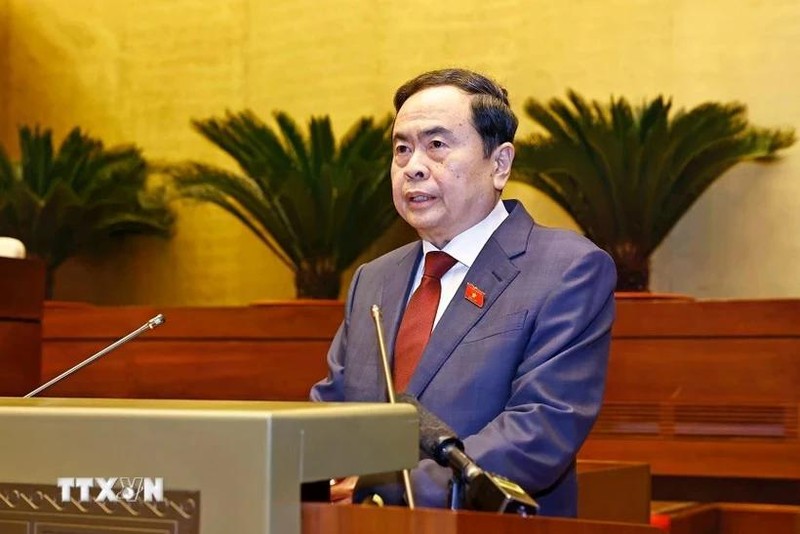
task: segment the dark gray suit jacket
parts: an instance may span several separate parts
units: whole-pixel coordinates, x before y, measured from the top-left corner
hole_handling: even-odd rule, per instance
[[[520,203],[506,200],[509,215],[485,245],[434,330],[407,390],[463,437],[467,452],[484,469],[501,474],[523,486],[540,503],[542,515],[575,516],[577,505],[575,457],[596,418],[603,395],[614,306],[615,267],[609,256],[583,237],[569,231],[550,229],[536,225]],[[421,258],[421,242],[411,243],[358,268],[350,288],[343,322],[328,353],[329,376],[313,387],[310,398],[321,401],[384,401],[386,397],[370,306],[377,303],[383,311],[387,347],[393,347],[413,276]],[[421,506],[445,506],[450,471],[424,459],[412,473],[416,499]],[[485,292],[485,302],[481,308],[464,297],[467,282]]]

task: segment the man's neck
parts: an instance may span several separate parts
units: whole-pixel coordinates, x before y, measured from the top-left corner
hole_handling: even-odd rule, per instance
[[[494,208],[479,222],[455,236],[440,248],[430,241],[423,240],[423,253],[435,250],[442,250],[456,258],[459,262],[469,266],[497,228],[510,215],[502,201],[498,201]]]

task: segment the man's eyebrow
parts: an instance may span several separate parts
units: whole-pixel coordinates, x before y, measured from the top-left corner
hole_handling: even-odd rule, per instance
[[[392,136],[393,141],[399,140],[402,141],[408,141],[410,137],[403,133],[399,132],[394,132]]]
[[[443,126],[436,126],[422,131],[422,137],[429,137],[442,134],[443,135],[451,135],[453,131]]]
[[[444,126],[435,126],[421,131],[421,137],[429,137],[437,135],[444,135],[448,136],[452,135],[452,131]],[[402,132],[395,132],[392,137],[393,141],[402,141],[407,142],[412,137]]]

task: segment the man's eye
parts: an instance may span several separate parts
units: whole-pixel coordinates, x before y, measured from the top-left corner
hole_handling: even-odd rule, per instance
[[[395,153],[399,155],[408,153],[410,147],[402,145],[399,145],[395,147]]]
[[[438,149],[443,148],[446,146],[444,142],[440,140],[435,140],[431,141],[430,146],[435,149]]]

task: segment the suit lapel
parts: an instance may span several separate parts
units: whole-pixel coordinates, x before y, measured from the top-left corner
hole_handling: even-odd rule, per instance
[[[506,203],[511,214],[495,232],[486,244],[467,273],[464,280],[436,326],[426,347],[419,364],[407,388],[407,392],[418,397],[424,390],[464,337],[494,303],[519,272],[511,259],[525,251],[533,222],[521,205]],[[481,308],[465,298],[466,286],[469,282],[484,292],[484,303]]]

